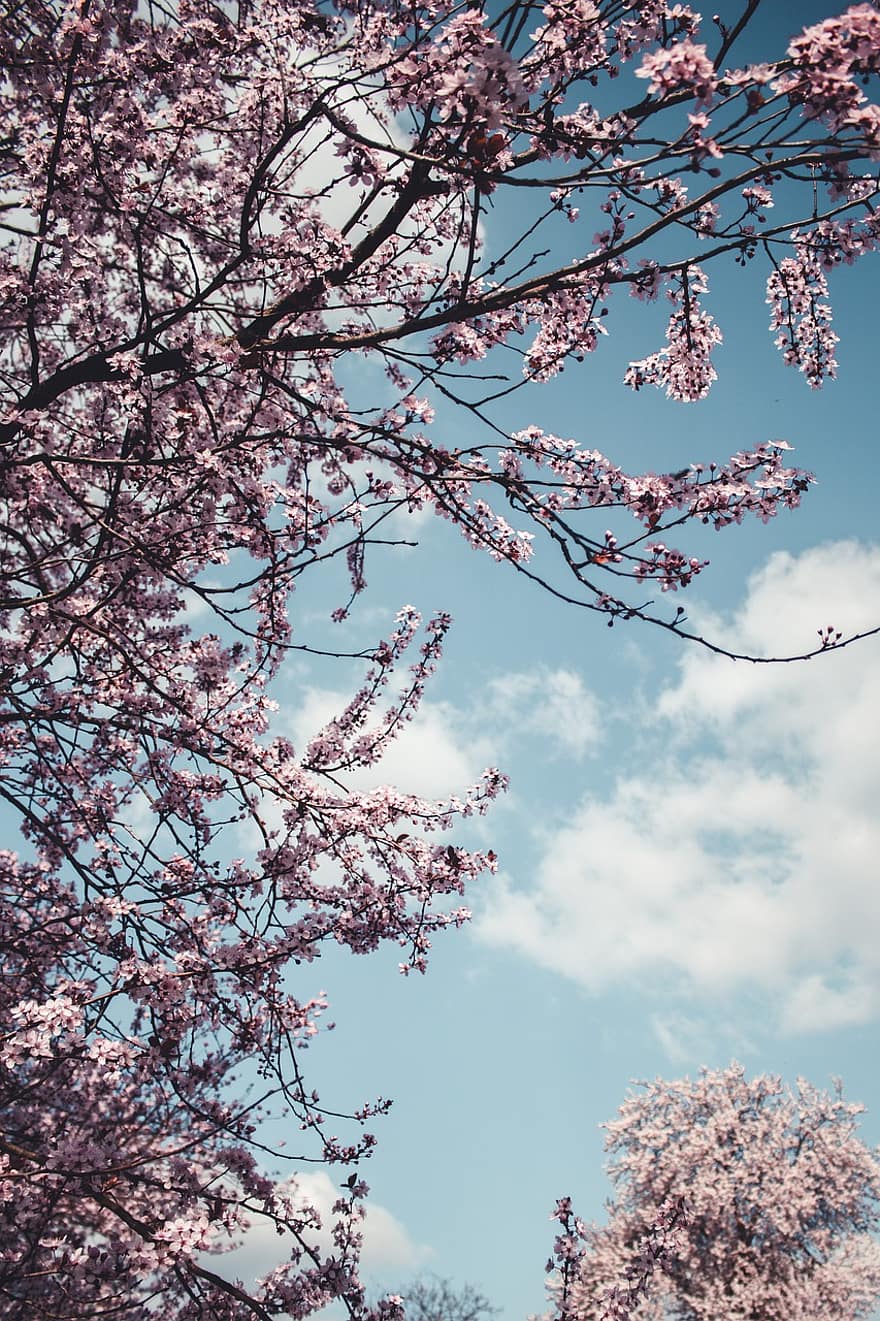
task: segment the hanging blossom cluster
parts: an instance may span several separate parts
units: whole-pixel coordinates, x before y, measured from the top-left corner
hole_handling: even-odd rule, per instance
[[[711,352],[722,340],[722,335],[711,315],[701,307],[698,297],[708,291],[708,281],[700,266],[692,265],[674,278],[666,294],[674,307],[666,331],[667,344],[663,349],[638,362],[631,363],[625,377],[626,383],[636,390],[647,384],[664,388],[667,396],[694,402],[705,397],[718,374],[711,360]]]
[[[775,343],[781,350],[786,362],[799,368],[813,388],[818,388],[826,377],[835,377],[837,366],[835,351],[839,338],[831,327],[832,312],[828,299],[828,281],[818,252],[808,238],[796,243],[796,256],[784,258],[770,276],[767,283],[767,301],[771,308],[770,327],[776,332]]]
[[[542,65],[575,77],[582,68],[607,69],[611,67],[606,45],[606,28],[599,6],[591,0],[550,0],[541,10],[542,23],[531,34],[532,48],[522,62],[530,84],[540,85],[543,72]]]
[[[755,443],[716,467],[699,455],[683,474],[626,474],[585,435],[561,441],[524,416],[511,436],[496,419],[495,398],[550,379],[598,353],[620,292],[649,304],[663,290],[673,303],[665,347],[631,366],[626,379],[688,402],[710,388],[719,333],[708,307],[710,262],[762,268],[782,354],[816,384],[833,369],[828,275],[876,248],[878,24],[867,4],[811,28],[760,64],[737,65],[741,9],[708,26],[688,6],[653,0],[625,6],[554,0],[541,7],[314,0],[184,0],[170,8],[118,0],[20,0],[0,26],[2,220],[0,228],[0,763],[4,803],[20,822],[23,844],[0,854],[0,931],[6,962],[0,1001],[1,1308],[19,1316],[234,1321],[310,1315],[337,1299],[352,1318],[397,1318],[397,1300],[368,1304],[358,1273],[362,1163],[387,1102],[327,1104],[306,1085],[302,1060],[329,1004],[312,966],[327,942],[359,954],[396,945],[404,973],[425,970],[434,935],[467,919],[467,890],[497,865],[494,850],[469,847],[457,828],[505,788],[498,769],[432,803],[380,778],[384,754],[416,713],[440,655],[449,617],[405,607],[380,640],[326,642],[312,650],[362,667],[344,709],[295,747],[283,698],[290,655],[311,646],[293,607],[302,575],[326,574],[328,628],[355,620],[376,559],[429,509],[478,549],[610,619],[639,617],[684,632],[643,594],[685,587],[705,564],[679,542],[691,521],[723,527],[797,505],[811,478],[786,464],[784,443]],[[279,1114],[301,1140],[290,1160],[329,1162],[343,1186],[329,1246],[287,1178],[269,1178],[262,1120]],[[279,1229],[287,1260],[249,1289],[224,1266],[223,1250],[257,1220]],[[612,96],[620,72],[641,75],[642,99]],[[504,205],[514,221],[502,241],[492,218]],[[464,419],[447,434],[437,401]]]
[[[864,223],[826,221],[811,231],[793,231],[794,255],[782,258],[767,280],[767,302],[771,309],[770,326],[786,362],[800,368],[812,388],[819,388],[825,379],[836,375],[837,364],[835,353],[839,338],[831,326],[832,312],[829,300],[828,273],[841,263],[851,264],[866,252],[874,251],[880,241],[880,224],[873,215]]]

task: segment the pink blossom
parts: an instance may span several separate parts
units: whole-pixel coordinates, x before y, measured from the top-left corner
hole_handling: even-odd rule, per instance
[[[715,88],[716,75],[705,45],[694,43],[687,37],[673,45],[644,56],[636,75],[649,80],[648,92],[661,96],[687,86],[693,93],[697,104],[708,105],[712,100]]]

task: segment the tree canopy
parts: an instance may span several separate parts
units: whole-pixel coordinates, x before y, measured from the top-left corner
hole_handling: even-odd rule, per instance
[[[875,1234],[880,1222],[880,1160],[856,1135],[857,1116],[864,1107],[844,1102],[840,1088],[828,1095],[801,1080],[792,1092],[777,1078],[762,1076],[749,1081],[740,1065],[725,1069],[703,1070],[699,1078],[649,1082],[622,1104],[618,1118],[606,1124],[610,1174],[615,1190],[606,1227],[582,1227],[579,1256],[566,1303],[569,1317],[599,1317],[607,1307],[607,1284],[632,1270],[633,1249],[643,1242],[661,1208],[680,1199],[686,1214],[674,1248],[639,1300],[634,1316],[706,1321],[723,1316],[771,1321],[794,1317],[853,1319],[871,1314],[880,1295],[880,1251]]]

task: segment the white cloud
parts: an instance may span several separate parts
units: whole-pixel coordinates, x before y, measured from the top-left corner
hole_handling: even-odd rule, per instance
[[[480,693],[479,700],[465,707],[448,702],[425,700],[375,765],[350,772],[343,777],[354,788],[365,789],[388,784],[429,799],[444,799],[476,782],[487,767],[502,764],[513,742],[521,737],[539,737],[554,756],[562,751],[579,758],[600,743],[599,706],[578,675],[568,670],[541,670],[530,673],[509,673],[493,678]],[[281,723],[300,754],[319,731],[344,710],[352,693],[307,685],[287,706],[282,698]]]
[[[651,1025],[655,1036],[667,1056],[676,1063],[685,1064],[695,1057],[703,1056],[709,1044],[705,1024],[685,1014],[674,1012],[665,1014],[655,1014],[651,1016]]]
[[[880,986],[876,977],[844,973],[836,986],[833,977],[819,974],[802,978],[794,988],[785,1006],[783,1025],[798,1030],[806,1026],[816,1030],[843,1027],[872,1020],[880,1009]]]
[[[658,697],[644,771],[618,777],[607,797],[584,799],[546,845],[534,881],[502,879],[477,928],[486,940],[512,946],[595,992],[616,983],[671,987],[689,994],[759,993],[770,996],[783,1026],[794,1031],[868,1021],[880,1011],[880,896],[878,890],[880,771],[880,671],[877,640],[869,640],[838,653],[798,665],[764,666],[733,663],[692,648],[681,657],[678,681]],[[880,550],[843,542],[795,556],[778,554],[750,581],[746,602],[732,620],[715,622],[712,637],[762,655],[810,649],[819,627],[829,623],[848,632],[873,627],[880,617]]]
[[[579,759],[599,745],[601,730],[598,705],[593,695],[586,689],[580,676],[571,670],[542,668],[528,673],[509,673],[492,679],[487,686],[487,699],[490,714],[505,724],[509,735],[528,733],[542,738],[551,751],[563,751]]]
[[[649,1022],[655,1038],[669,1060],[679,1066],[692,1066],[695,1060],[707,1061],[725,1053],[728,1059],[741,1058],[754,1052],[756,1048],[751,1032],[743,1031],[740,1024],[728,1021],[719,1022],[717,1014],[689,1013],[673,1007],[666,1007],[650,1015]]]
[[[421,1268],[432,1256],[431,1248],[414,1242],[401,1222],[386,1208],[367,1199],[365,1205],[366,1213],[362,1228],[363,1242],[360,1261],[363,1270],[400,1279]],[[248,1287],[289,1258],[289,1239],[279,1236],[270,1221],[254,1220],[240,1245],[231,1251],[207,1259],[209,1266],[227,1278],[240,1278]],[[314,1231],[310,1241],[325,1254],[333,1251],[332,1231],[335,1218],[331,1208],[341,1194],[324,1170],[298,1174],[292,1184],[297,1193],[297,1201],[314,1208],[320,1216],[321,1228]]]

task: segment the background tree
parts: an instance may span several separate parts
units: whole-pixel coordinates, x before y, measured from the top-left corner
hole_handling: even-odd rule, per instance
[[[784,1089],[779,1079],[763,1076],[748,1082],[740,1065],[721,1070],[703,1070],[698,1080],[654,1081],[623,1103],[617,1119],[606,1124],[609,1171],[615,1190],[606,1227],[582,1227],[565,1316],[595,1318],[605,1312],[608,1283],[631,1269],[633,1248],[645,1239],[661,1207],[682,1199],[686,1215],[675,1246],[633,1313],[636,1317],[675,1317],[685,1321],[715,1321],[720,1316],[772,1321],[795,1317],[854,1318],[870,1314],[880,1296],[880,1246],[873,1235],[880,1224],[880,1159],[856,1135],[856,1117],[864,1107],[843,1102],[840,1086],[830,1096],[799,1080],[796,1093]]]
[[[459,1287],[448,1280],[432,1275],[422,1275],[408,1284],[402,1292],[407,1321],[478,1321],[489,1320],[499,1312],[482,1293],[469,1283]]]
[[[731,259],[765,275],[774,331],[786,358],[816,386],[834,367],[826,272],[875,248],[879,109],[864,90],[880,67],[880,14],[864,3],[802,34],[775,61],[737,68],[733,48],[758,6],[753,0],[707,27],[680,4],[514,3],[497,16],[479,5],[95,0],[20,0],[2,5],[0,323],[2,551],[0,562],[0,794],[26,841],[0,857],[0,926],[6,958],[2,995],[2,1296],[8,1317],[304,1317],[338,1296],[354,1317],[368,1312],[357,1274],[359,1172],[344,1182],[332,1252],[315,1246],[313,1213],[265,1170],[282,1156],[262,1147],[260,1120],[274,1109],[303,1134],[298,1159],[355,1165],[373,1146],[362,1126],[386,1103],[360,1106],[349,1130],[306,1084],[298,1061],[326,1003],[305,974],[326,940],[363,954],[397,941],[407,970],[423,970],[433,932],[466,919],[459,895],[496,857],[437,840],[459,817],[484,809],[505,783],[493,768],[467,794],[432,804],[398,789],[356,790],[350,774],[375,763],[417,706],[450,620],[403,608],[389,637],[360,648],[366,678],[344,710],[300,749],[272,730],[272,681],[301,641],[288,612],[300,575],[339,560],[349,585],[328,574],[327,613],[341,620],[366,586],[367,555],[425,507],[454,523],[471,544],[612,621],[638,615],[686,636],[682,615],[645,604],[646,590],[684,588],[703,565],[664,537],[693,519],[720,527],[796,505],[810,478],[786,464],[784,442],[760,443],[723,465],[630,476],[596,451],[533,426],[498,434],[493,402],[593,351],[613,296],[670,299],[667,345],[630,369],[628,382],[696,400],[710,387],[718,331],[705,303],[711,263]],[[291,1259],[251,1291],[206,1258],[258,1215],[278,1225]],[[483,248],[482,220],[511,195],[523,226],[503,251]],[[457,446],[430,431],[437,400],[462,408]],[[391,678],[414,647],[419,655],[391,698]]]

